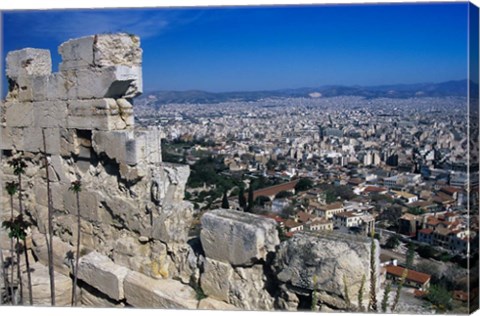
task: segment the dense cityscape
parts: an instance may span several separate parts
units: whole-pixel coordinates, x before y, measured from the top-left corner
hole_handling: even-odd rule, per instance
[[[404,268],[414,269],[416,275],[407,276],[411,286],[409,295],[415,299],[424,297],[429,284],[452,296],[458,309],[469,288],[467,274],[467,251],[474,255],[478,250],[478,216],[469,214],[467,191],[469,185],[478,193],[478,177],[473,176],[470,185],[467,170],[467,149],[466,98],[460,97],[395,99],[391,98],[370,99],[353,96],[322,98],[320,92],[304,98],[269,98],[256,101],[235,101],[210,104],[167,104],[158,106],[154,95],[142,97],[135,105],[136,118],[141,126],[160,126],[163,134],[162,155],[165,161],[190,164],[192,170],[187,186],[186,199],[193,201],[198,213],[220,207],[251,212],[275,219],[284,239],[300,231],[334,230],[349,234],[369,235],[375,226],[375,232],[382,245],[381,260],[385,266],[394,259],[401,269],[386,268],[386,277],[400,277]],[[472,201],[478,201],[478,195],[472,195]],[[411,305],[422,305],[420,300]]]

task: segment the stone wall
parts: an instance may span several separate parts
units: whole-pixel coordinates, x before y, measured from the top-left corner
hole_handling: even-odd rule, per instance
[[[74,39],[61,44],[58,51],[62,57],[58,72],[53,74],[49,50],[27,48],[7,54],[6,70],[9,83],[8,95],[0,108],[0,148],[3,152],[0,166],[2,184],[18,180],[8,162],[19,157],[27,164],[22,179],[22,193],[26,217],[33,225],[29,233],[27,246],[34,265],[34,301],[36,305],[49,305],[48,262],[46,237],[48,205],[46,168],[43,157],[48,156],[49,179],[54,217],[53,259],[57,281],[57,305],[69,306],[71,298],[72,253],[77,242],[77,212],[79,208],[81,220],[81,255],[79,273],[82,306],[113,307],[231,309],[262,310],[284,309],[295,310],[303,307],[313,291],[312,279],[315,274],[319,279],[320,303],[330,308],[343,309],[342,277],[347,274],[352,291],[357,290],[362,273],[368,274],[368,240],[357,240],[343,236],[300,234],[280,244],[275,221],[257,215],[222,209],[207,212],[201,217],[201,236],[188,236],[195,216],[192,204],[183,199],[190,171],[188,166],[162,163],[160,133],[158,128],[139,129],[134,127],[133,98],[142,92],[140,38],[127,34],[104,34]],[[2,193],[0,221],[10,219],[10,199]],[[0,249],[9,258],[10,243],[6,231],[0,230]],[[77,208],[76,196],[69,188],[72,182],[81,179],[82,187]],[[18,214],[18,201],[15,195],[13,213]]]
[[[69,188],[72,181],[81,180],[83,189],[80,194],[81,236],[82,254],[88,253],[94,250],[115,259],[127,268],[153,278],[178,277],[183,273],[174,264],[180,261],[188,262],[189,249],[186,243],[189,227],[193,219],[193,205],[183,200],[185,185],[190,172],[188,166],[163,163],[161,159],[160,132],[158,128],[138,129],[134,126],[132,99],[142,92],[142,54],[139,37],[125,34],[110,34],[89,36],[64,42],[58,49],[62,59],[57,73],[52,73],[51,53],[47,50],[28,48],[7,53],[6,70],[9,86],[7,97],[1,107],[0,125],[2,186],[17,179],[8,163],[11,159],[20,158],[27,164],[22,181],[22,194],[27,217],[34,224],[32,249],[38,261],[47,264],[44,235],[47,231],[48,198],[44,152],[48,156],[54,220],[56,271],[69,277],[70,268],[66,259],[67,253],[76,242],[76,196]],[[10,217],[9,197],[2,193],[2,221]],[[9,247],[6,234],[2,232],[1,239],[6,254]],[[18,214],[18,203],[15,196],[14,207]]]

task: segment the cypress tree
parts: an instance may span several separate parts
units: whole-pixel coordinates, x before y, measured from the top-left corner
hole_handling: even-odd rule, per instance
[[[250,212],[253,210],[254,203],[254,199],[253,188],[252,183],[250,183],[248,194],[248,202],[247,211]]]
[[[243,186],[240,186],[239,195],[239,205],[242,210],[245,210],[247,206],[247,202],[246,200]]]
[[[223,195],[221,207],[224,209],[229,209],[229,204],[227,194],[227,190],[225,190]]]

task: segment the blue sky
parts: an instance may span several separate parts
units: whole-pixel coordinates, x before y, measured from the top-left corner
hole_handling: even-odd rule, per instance
[[[468,5],[461,3],[374,5],[329,5],[274,7],[232,7],[173,9],[130,9],[4,12],[3,20],[4,44],[3,59],[8,51],[28,47],[51,49],[54,65],[61,61],[57,51],[58,45],[71,38],[98,33],[122,31],[141,35],[143,52],[144,90],[180,90],[197,89],[211,91],[255,90],[306,87],[335,84],[350,85],[371,85],[426,82],[437,82],[467,78],[467,27]]]

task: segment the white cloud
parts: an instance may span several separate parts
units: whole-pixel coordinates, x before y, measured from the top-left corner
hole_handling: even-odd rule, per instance
[[[97,9],[87,10],[56,10],[13,12],[9,13],[8,17],[12,23],[12,32],[15,32],[17,28],[28,27],[26,31],[30,36],[35,35],[62,41],[74,38],[99,33],[123,32],[132,33],[138,35],[142,38],[149,38],[157,35],[176,25],[191,22],[192,18],[186,19],[181,17],[178,12],[162,10],[136,9],[113,9],[105,10]]]

